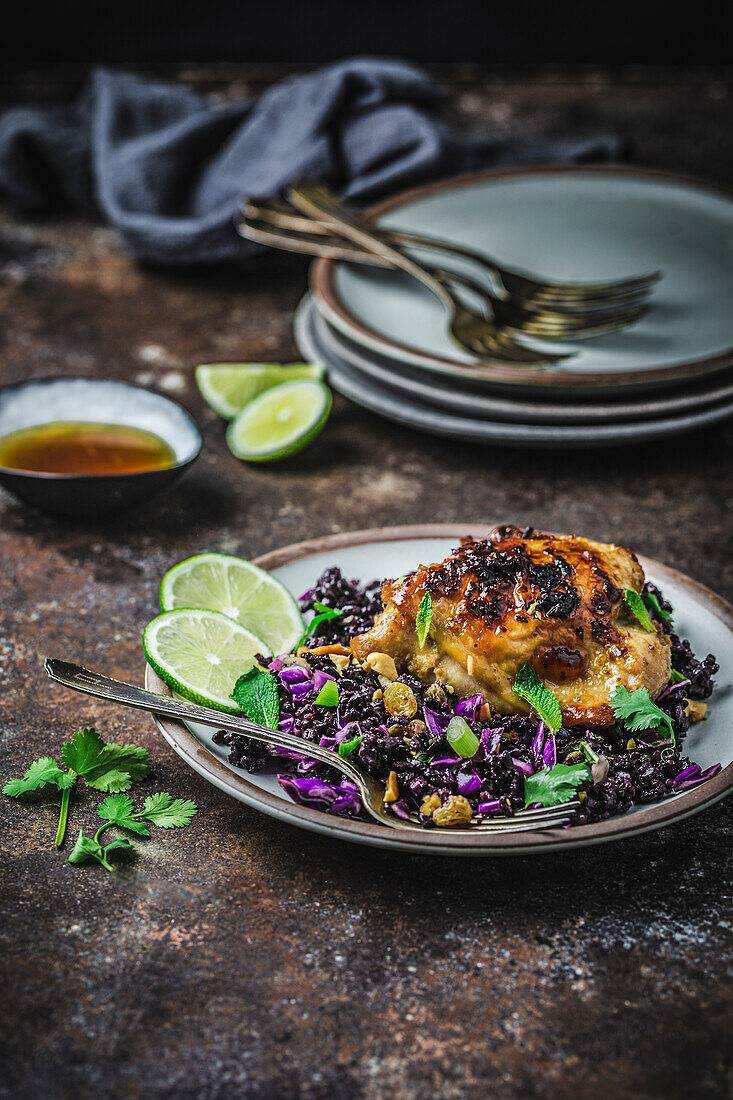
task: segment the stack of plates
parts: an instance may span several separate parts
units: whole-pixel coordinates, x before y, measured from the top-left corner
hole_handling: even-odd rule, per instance
[[[398,422],[438,434],[479,442],[500,442],[529,446],[597,446],[660,438],[719,423],[733,413],[733,203],[726,194],[708,185],[660,173],[628,169],[570,168],[487,173],[422,187],[369,211],[388,225],[465,244],[499,258],[504,264],[556,280],[609,280],[661,269],[665,277],[654,288],[650,313],[629,329],[594,339],[565,344],[531,344],[551,352],[572,353],[572,357],[550,367],[484,364],[463,353],[449,338],[441,305],[415,281],[400,274],[324,260],[312,265],[310,292],[296,313],[296,338],[304,357],[325,363],[333,387],[361,405]]]

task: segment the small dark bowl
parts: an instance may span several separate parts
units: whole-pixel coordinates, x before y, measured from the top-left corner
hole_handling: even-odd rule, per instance
[[[153,432],[168,443],[176,457],[175,465],[163,469],[117,475],[78,475],[19,471],[0,466],[0,484],[17,497],[47,513],[79,517],[104,515],[126,508],[172,485],[198,457],[202,444],[201,434],[193,418],[177,403],[161,395],[125,382],[84,377],[32,379],[0,388],[0,438],[21,429],[62,421],[87,421],[141,428]]]

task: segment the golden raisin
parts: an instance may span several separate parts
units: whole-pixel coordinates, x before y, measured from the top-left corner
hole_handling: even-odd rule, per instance
[[[393,682],[385,689],[383,699],[386,710],[390,715],[411,718],[416,714],[418,707],[416,698],[412,690],[406,685],[398,682]]]
[[[472,809],[467,799],[460,795],[451,795],[441,807],[433,812],[433,820],[436,826],[443,827],[455,827],[469,824],[472,816]]]
[[[434,792],[423,800],[420,807],[420,812],[426,816],[428,816],[432,814],[441,807],[442,803],[440,797]]]

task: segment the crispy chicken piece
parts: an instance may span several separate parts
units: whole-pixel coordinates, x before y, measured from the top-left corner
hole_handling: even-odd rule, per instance
[[[666,634],[644,631],[622,597],[625,587],[641,593],[645,575],[636,557],[626,549],[573,536],[542,534],[505,525],[494,530],[485,541],[467,540],[441,563],[419,567],[413,574],[382,585],[383,610],[370,631],[352,639],[351,650],[360,661],[375,652],[390,654],[399,668],[430,682],[436,680],[462,696],[481,691],[492,709],[504,714],[527,713],[530,707],[511,690],[518,669],[528,661],[559,700],[565,726],[609,726],[616,720],[607,701],[618,684],[631,691],[645,686],[653,699],[670,680],[670,643]],[[433,610],[426,647],[420,650],[415,628],[417,609],[426,591],[431,595]]]

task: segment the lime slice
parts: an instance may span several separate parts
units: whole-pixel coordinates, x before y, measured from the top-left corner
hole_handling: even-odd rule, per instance
[[[272,388],[250,401],[229,425],[226,435],[228,446],[236,457],[250,461],[269,461],[289,456],[300,450],[317,435],[327,420],[332,404],[331,392],[322,382],[313,380],[295,380]]]
[[[143,636],[143,647],[147,661],[163,681],[184,698],[233,713],[240,713],[230,696],[238,677],[252,667],[256,654],[271,656],[270,651],[264,640],[219,612],[196,609],[178,609],[159,615],[146,626]]]
[[[319,380],[323,377],[324,369],[320,364],[310,363],[276,364],[254,363],[238,364],[204,364],[196,368],[195,376],[200,391],[204,399],[211,408],[224,418],[231,419],[250,401],[260,393],[284,382],[305,378]]]
[[[264,640],[272,652],[277,654],[290,652],[302,637],[305,627],[297,602],[286,588],[270,574],[245,559],[216,553],[208,553],[189,558],[173,567],[163,578],[160,588],[160,605],[163,612],[179,608],[198,608],[221,612]]]

